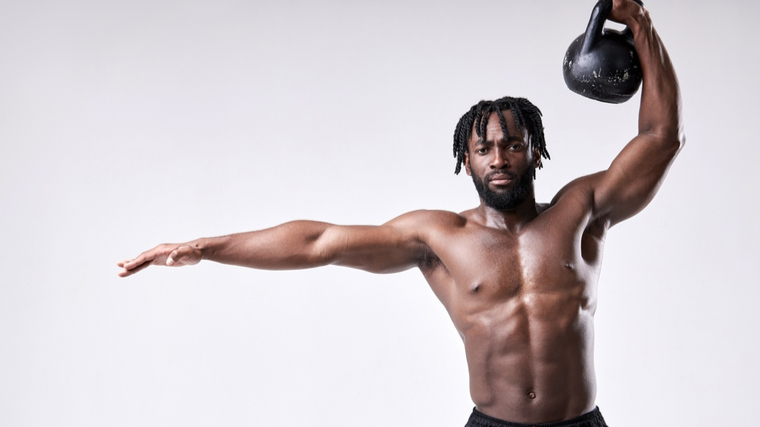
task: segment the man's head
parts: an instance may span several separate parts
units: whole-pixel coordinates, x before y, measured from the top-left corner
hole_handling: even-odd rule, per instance
[[[454,155],[457,159],[455,173],[459,173],[463,163],[467,174],[472,176],[477,190],[486,205],[498,209],[513,209],[532,193],[532,180],[535,176],[535,169],[542,167],[541,157],[549,158],[545,144],[540,110],[526,99],[505,97],[495,101],[481,101],[470,109],[458,122],[454,136]]]

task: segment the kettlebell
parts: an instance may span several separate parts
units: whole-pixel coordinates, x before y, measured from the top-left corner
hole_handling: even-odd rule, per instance
[[[629,28],[619,31],[604,28],[605,21],[612,9],[612,0],[599,0],[593,9],[586,31],[572,42],[566,52],[563,63],[563,73],[565,82],[568,88],[578,94],[598,101],[617,104],[627,101],[636,93],[642,82],[642,74],[638,56],[634,48],[633,35]],[[642,0],[633,0],[642,6]]]

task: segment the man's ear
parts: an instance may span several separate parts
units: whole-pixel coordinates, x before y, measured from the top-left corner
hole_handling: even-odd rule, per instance
[[[541,153],[539,149],[533,142],[533,135],[530,133],[528,139],[529,143],[529,147],[531,147],[531,151],[533,156],[533,167],[536,169],[541,169],[542,165]]]
[[[469,159],[469,153],[466,151],[464,154],[464,165],[465,171],[468,176],[472,176]]]

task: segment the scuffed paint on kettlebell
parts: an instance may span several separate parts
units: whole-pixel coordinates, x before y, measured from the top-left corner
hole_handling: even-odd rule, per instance
[[[632,32],[627,28],[621,32],[604,28],[604,24],[612,8],[612,0],[600,0],[594,7],[585,33],[581,35],[570,44],[563,61],[563,73],[565,82],[569,89],[583,96],[599,101],[611,103],[621,103],[627,101],[636,93],[642,82],[642,74],[637,53],[634,48]],[[640,0],[635,1],[643,6]]]

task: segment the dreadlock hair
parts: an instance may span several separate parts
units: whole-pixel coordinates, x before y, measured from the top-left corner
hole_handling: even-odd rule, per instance
[[[522,130],[522,126],[526,126],[531,137],[531,147],[538,149],[541,156],[547,159],[551,159],[545,145],[544,130],[540,110],[528,100],[524,98],[503,97],[494,101],[480,101],[461,117],[456,127],[453,137],[453,154],[457,161],[454,174],[459,174],[468,148],[468,143],[474,126],[478,138],[485,138],[488,119],[491,113],[497,113],[502,131],[505,136],[509,135],[507,131],[506,122],[502,110],[510,110],[513,116],[518,130]],[[541,162],[538,167],[543,168]]]

